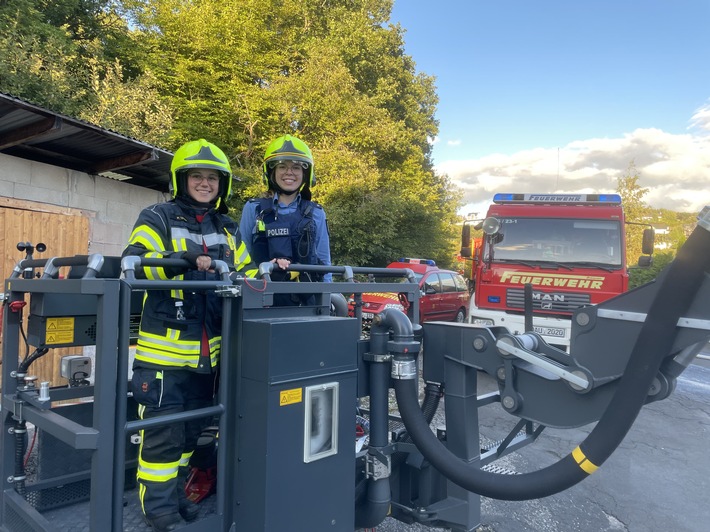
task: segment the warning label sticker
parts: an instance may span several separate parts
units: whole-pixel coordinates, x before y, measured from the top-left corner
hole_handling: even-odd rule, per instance
[[[59,318],[47,318],[46,325],[46,335],[45,344],[59,344],[74,343],[74,331],[75,325],[73,317],[61,317]]]
[[[280,406],[283,406],[302,402],[302,388],[284,390],[280,392]]]

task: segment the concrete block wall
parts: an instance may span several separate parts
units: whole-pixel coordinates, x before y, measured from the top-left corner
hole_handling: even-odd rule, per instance
[[[166,201],[170,195],[120,181],[19,158],[0,153],[0,197],[22,200],[82,210],[86,212],[89,219],[89,253],[100,253],[104,255],[120,255],[127,242],[134,224],[141,210],[149,205]]]

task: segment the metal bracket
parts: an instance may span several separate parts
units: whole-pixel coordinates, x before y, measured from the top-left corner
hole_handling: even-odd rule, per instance
[[[235,298],[241,296],[241,286],[231,285],[233,286],[225,286],[217,288],[214,292],[220,297],[226,297]]]
[[[15,404],[26,404],[42,410],[49,410],[51,407],[51,403],[48,399],[44,399],[40,397],[39,389],[35,388],[25,390],[17,390],[17,397],[20,401]]]
[[[382,363],[391,361],[393,357],[391,354],[377,354],[368,352],[363,354],[363,360],[369,362],[382,362]]]
[[[591,388],[589,380],[585,376],[578,373],[569,371],[558,363],[544,358],[537,354],[527,350],[515,346],[510,338],[505,337],[499,339],[495,344],[503,355],[513,355],[549,372],[558,377],[568,382],[575,390],[588,390]]]
[[[24,402],[13,397],[13,415],[12,413],[13,419],[19,421],[23,421],[23,416],[22,412],[23,410]]]
[[[391,460],[389,456],[381,455],[380,453],[374,454],[368,453],[365,458],[365,477],[377,480],[390,477],[391,473]]]

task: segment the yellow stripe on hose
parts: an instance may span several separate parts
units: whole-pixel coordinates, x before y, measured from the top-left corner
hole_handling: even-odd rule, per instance
[[[572,453],[573,457],[581,469],[588,474],[593,473],[599,468],[589,460],[582,451],[580,447],[577,447]]]

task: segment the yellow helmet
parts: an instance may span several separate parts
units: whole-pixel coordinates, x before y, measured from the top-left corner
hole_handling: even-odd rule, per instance
[[[170,185],[170,191],[173,198],[186,191],[186,175],[188,169],[197,168],[207,168],[217,170],[220,176],[219,192],[216,206],[226,208],[226,202],[232,195],[232,176],[230,164],[224,152],[215,145],[203,139],[198,140],[187,142],[176,151],[172,159],[171,170],[172,179]]]
[[[273,169],[277,163],[285,161],[293,161],[305,164],[304,173],[303,188],[314,187],[316,182],[314,168],[313,157],[310,149],[306,143],[294,136],[288,135],[284,135],[272,141],[268,146],[265,152],[263,167],[263,176],[264,184],[272,189],[276,186],[273,180]]]

